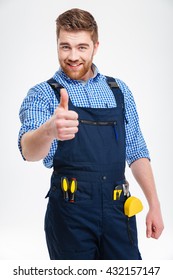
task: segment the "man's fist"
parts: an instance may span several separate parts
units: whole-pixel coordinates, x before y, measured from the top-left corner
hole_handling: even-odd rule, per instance
[[[55,111],[51,121],[52,121],[52,126],[54,138],[55,138],[62,141],[65,140],[69,140],[74,138],[76,133],[78,132],[78,124],[79,126],[78,118],[78,114],[74,111],[72,111],[68,110],[68,105],[69,97],[67,92],[64,88],[60,90],[60,101],[59,105]]]

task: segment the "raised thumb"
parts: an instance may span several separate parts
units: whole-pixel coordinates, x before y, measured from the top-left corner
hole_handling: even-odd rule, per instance
[[[60,91],[60,102],[59,107],[64,108],[62,109],[68,110],[68,105],[69,97],[67,92],[65,88],[62,88]]]

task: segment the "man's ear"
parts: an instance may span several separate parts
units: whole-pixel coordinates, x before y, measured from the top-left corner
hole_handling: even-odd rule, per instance
[[[99,46],[99,42],[96,42],[94,45],[94,56],[96,54]]]

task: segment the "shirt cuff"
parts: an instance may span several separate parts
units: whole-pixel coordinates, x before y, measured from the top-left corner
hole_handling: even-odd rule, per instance
[[[150,161],[151,160],[148,152],[142,152],[140,153],[141,152],[138,153],[127,159],[126,158],[127,163],[129,166],[129,168],[131,164],[135,161],[141,158],[146,158]]]

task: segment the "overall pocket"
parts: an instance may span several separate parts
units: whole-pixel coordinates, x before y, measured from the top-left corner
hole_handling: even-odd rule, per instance
[[[72,193],[70,189],[70,185],[72,178],[72,176],[70,179],[70,176],[66,177],[69,185],[69,187],[67,191],[66,200],[65,198],[65,194],[62,187],[62,180],[63,176],[57,175],[52,175],[51,181],[51,185],[50,189],[47,194],[45,198],[49,198],[49,200],[53,201],[56,203],[62,203],[62,201],[65,205],[74,204],[80,204],[92,202],[93,196],[93,187],[92,183],[87,182],[83,181],[78,181],[76,178],[76,186],[77,184],[76,190],[74,193],[74,200],[73,202],[71,201]]]

